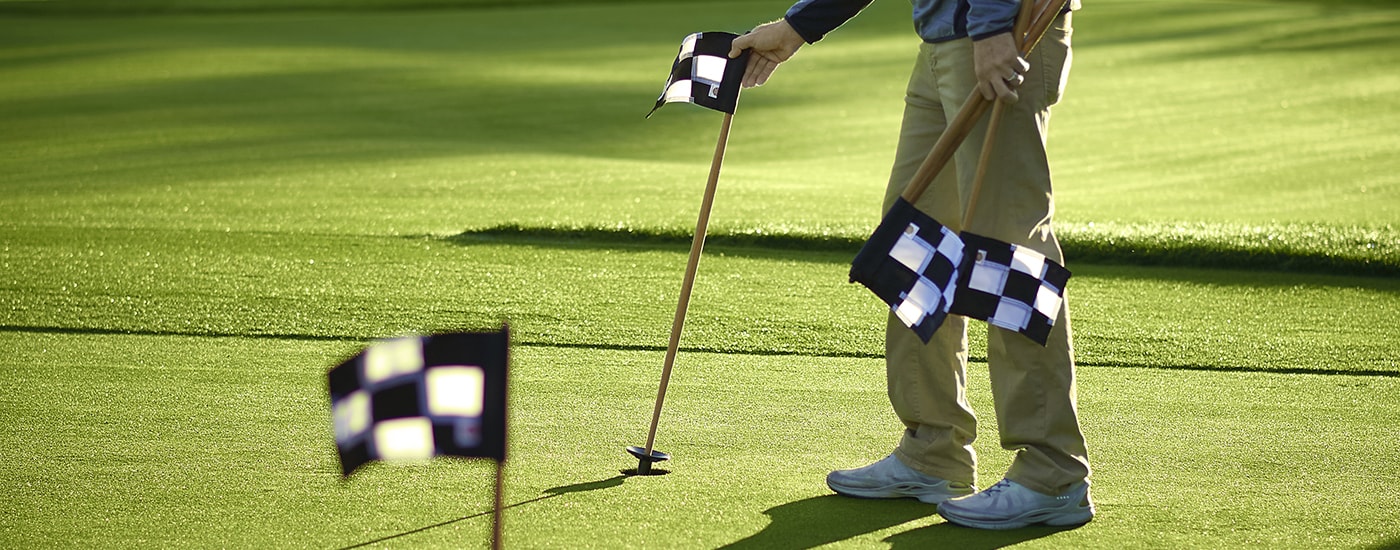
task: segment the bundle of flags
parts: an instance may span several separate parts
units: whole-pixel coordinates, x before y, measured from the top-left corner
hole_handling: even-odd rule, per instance
[[[374,342],[360,353],[331,369],[328,374],[334,434],[343,476],[349,477],[358,467],[375,460],[419,460],[439,456],[480,457],[504,461],[506,457],[506,400],[509,336],[504,326],[499,332],[457,333],[395,338]]]
[[[958,114],[944,132],[917,173],[853,261],[849,280],[862,283],[889,305],[896,316],[926,343],[949,314],[960,315],[1019,333],[1044,346],[1063,306],[1065,286],[1071,273],[1036,250],[964,231],[956,234],[912,206],[984,113],[989,102],[974,89]],[[1066,6],[1066,0],[1021,0],[1013,32],[1020,54],[1027,55]],[[990,155],[991,140],[1006,104],[1000,103],[994,108],[963,220],[965,227],[971,219]]]
[[[1042,345],[1046,344],[1050,331],[1058,317],[1066,283],[1071,274],[1066,268],[1029,248],[966,232],[955,234],[901,197],[890,210],[852,263],[849,280],[863,284],[889,305],[896,316],[926,343],[948,314],[961,315],[1020,333]]]
[[[733,41],[738,35],[725,32],[702,32],[688,35],[683,41],[661,95],[647,117],[665,104],[673,102],[687,102],[730,114],[735,112],[743,75],[746,67],[749,54],[748,49],[738,58],[730,59],[728,55]]]

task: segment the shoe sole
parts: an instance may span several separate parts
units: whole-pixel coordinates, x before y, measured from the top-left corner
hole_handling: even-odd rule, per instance
[[[1076,508],[1072,510],[1036,510],[1017,517],[1004,520],[986,520],[961,517],[940,507],[937,513],[949,522],[966,527],[990,530],[1005,530],[1021,528],[1039,524],[1054,526],[1075,526],[1085,524],[1092,520],[1095,515],[1094,507],[1090,506],[1086,508]]]
[[[900,483],[878,488],[855,488],[840,486],[827,481],[827,485],[830,489],[841,495],[859,498],[878,499],[914,498],[924,503],[931,504],[938,504],[951,499],[969,495],[975,493],[975,489],[969,489],[968,492],[950,493],[942,490],[939,485],[929,485],[914,483]]]

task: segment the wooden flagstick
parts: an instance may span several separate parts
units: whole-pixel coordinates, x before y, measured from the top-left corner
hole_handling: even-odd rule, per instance
[[[503,515],[503,499],[505,468],[505,460],[498,460],[496,463],[496,472],[495,489],[492,524],[492,538],[491,549],[498,550],[502,549]]]
[[[998,101],[992,109],[974,178],[971,193],[962,218],[961,224],[964,229],[968,229],[979,198],[982,185],[987,173],[995,143],[995,139],[1000,123],[1008,104],[1003,101]],[[1028,53],[1030,49],[1026,45],[1029,37],[1025,35],[1031,19],[1033,8],[1031,0],[1025,0],[1021,4],[1014,27],[1013,38],[1022,52]]]
[[[629,447],[628,451],[639,459],[637,475],[650,475],[652,463],[669,459],[669,455],[654,449],[655,438],[667,388],[677,353],[690,297],[704,244],[711,210],[713,203],[732,120],[733,113],[726,113],[720,131],[699,213],[695,232],[673,322],[659,387],[645,448]]]
[[[969,95],[958,113],[942,134],[901,195],[909,203],[915,203],[951,158],[958,147],[972,131],[978,121],[991,105],[991,101],[984,98],[975,88]],[[1068,0],[1049,0],[1038,9],[1034,9],[1036,16],[1028,26],[1024,39],[1017,37],[1021,56],[1029,54],[1065,5]],[[1017,25],[1024,14],[1028,12],[1023,3]]]

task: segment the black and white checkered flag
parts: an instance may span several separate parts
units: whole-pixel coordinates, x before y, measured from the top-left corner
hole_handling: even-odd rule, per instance
[[[481,457],[504,461],[506,454],[506,398],[508,359],[508,330],[496,332],[442,334],[425,337],[406,337],[377,341],[357,355],[328,371],[334,433],[343,475],[348,477],[359,467],[372,460],[416,460],[439,456]]]
[[[957,235],[900,197],[854,260],[850,273],[850,281],[862,283],[890,306],[892,312],[926,342],[946,317],[955,296],[955,289],[964,255],[964,243]]]
[[[986,321],[995,326],[1019,332],[1042,345],[1046,344],[1050,330],[1058,319],[1066,284],[1071,274],[1069,270],[1034,250],[963,231],[961,236],[966,248],[950,313]]]
[[[735,111],[743,77],[749,54],[748,49],[738,58],[731,60],[728,56],[732,42],[738,35],[725,32],[705,32],[691,34],[684,39],[662,93],[647,118],[667,102],[687,102],[731,114]]]
[[[927,343],[948,314],[961,315],[1020,333],[1042,345],[1047,344],[1049,332],[1059,317],[1065,286],[1071,274],[1066,268],[1033,250],[966,232],[956,235],[900,197],[851,264],[850,280],[864,285],[890,306],[892,312]]]

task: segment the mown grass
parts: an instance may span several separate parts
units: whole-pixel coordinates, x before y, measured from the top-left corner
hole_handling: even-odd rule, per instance
[[[1395,9],[1351,3],[1184,2],[1165,7],[1106,0],[1081,13],[1075,79],[1054,121],[1060,228],[1069,249],[1081,409],[1092,452],[1098,520],[1080,529],[989,533],[951,528],[920,504],[835,498],[820,482],[827,471],[881,458],[898,439],[881,368],[881,305],[845,278],[848,247],[872,229],[912,43],[903,7],[886,1],[785,67],[773,85],[746,93],[735,133],[657,446],[676,455],[667,476],[623,479],[624,446],[642,443],[717,117],[676,106],[643,121],[680,35],[703,28],[739,30],[776,15],[787,3],[579,5],[423,12],[174,14],[153,16],[0,17],[0,390],[0,547],[342,547],[379,540],[385,547],[484,547],[491,468],[477,461],[372,466],[348,484],[338,481],[323,378],[326,369],[377,336],[512,323],[515,337],[506,543],[515,547],[994,547],[1354,547],[1396,544],[1395,493],[1368,489],[1400,483],[1388,460],[1397,454],[1400,290],[1391,272],[1396,242],[1395,76],[1365,68],[1393,57]],[[981,330],[973,329],[972,402],[983,413],[981,483],[995,482],[1011,458],[996,445]],[[1285,83],[1265,94],[1259,78]]]
[[[81,232],[44,228],[6,231],[1,301],[8,313],[3,323],[9,330],[135,333],[201,336],[259,336],[361,341],[391,334],[491,325],[510,318],[522,343],[653,350],[665,345],[688,247],[682,243],[599,246],[589,242],[512,240],[115,229]],[[1400,283],[1385,279],[1238,271],[1172,270],[1076,265],[1071,293],[1080,361],[1092,365],[1328,372],[1400,372],[1399,328],[1389,319],[1400,306]],[[686,349],[733,353],[881,357],[882,307],[863,287],[847,283],[849,254],[716,245],[704,255],[684,341]]]
[[[1094,491],[1101,516],[1089,526],[1069,531],[1030,529],[1001,533],[952,528],[914,501],[878,502],[837,498],[821,485],[824,472],[879,458],[895,440],[879,359],[684,353],[674,381],[657,446],[676,455],[664,477],[624,479],[617,471],[633,465],[621,449],[644,436],[661,352],[520,346],[513,353],[512,454],[507,476],[507,544],[519,548],[718,547],[807,547],[830,542],[849,547],[1001,546],[1023,542],[1033,547],[1354,547],[1386,540],[1393,532],[1395,493],[1338,489],[1394,484],[1396,472],[1381,465],[1397,452],[1396,377],[1193,372],[1127,368],[1082,368],[1079,397],[1097,468]],[[442,460],[430,465],[375,465],[345,484],[338,480],[318,366],[343,358],[356,344],[272,338],[34,334],[0,333],[10,359],[0,375],[7,422],[0,472],[8,487],[0,536],[11,547],[342,547],[387,538],[387,547],[485,547],[491,469],[486,463]],[[995,444],[995,421],[987,414],[977,443],[983,484],[996,480],[1009,460]],[[980,410],[991,410],[983,368],[973,365],[971,403]]]
[[[451,234],[509,223],[527,227],[616,227],[637,233],[689,231],[718,121],[709,113],[674,106],[644,121],[678,37],[696,28],[744,29],[779,8],[760,4],[708,3],[702,6],[554,7],[422,13],[181,15],[125,18],[9,18],[4,25],[0,114],[7,120],[5,168],[15,199],[3,213],[12,222],[77,223],[90,227],[163,224],[184,227]],[[1275,246],[1258,236],[1274,234],[1302,244],[1318,225],[1327,241],[1288,252],[1341,260],[1339,269],[1394,264],[1400,203],[1393,132],[1400,77],[1366,69],[1400,52],[1386,28],[1400,13],[1295,3],[1214,3],[1167,11],[1109,1],[1081,14],[1076,67],[1068,95],[1054,117],[1051,142],[1058,179],[1058,217],[1070,246],[1132,262],[1136,251],[1179,243],[1187,227],[1194,252],[1170,260],[1213,266],[1212,254],[1266,257]],[[772,85],[747,92],[734,127],[713,229],[718,234],[786,234],[862,240],[875,225],[912,46],[902,7],[879,3],[837,35],[797,56]],[[58,192],[53,182],[103,189],[99,195]],[[1324,248],[1354,242],[1376,245],[1342,247],[1329,257]],[[461,193],[480,184],[491,193]],[[1266,93],[1259,83],[1285,83]]]

